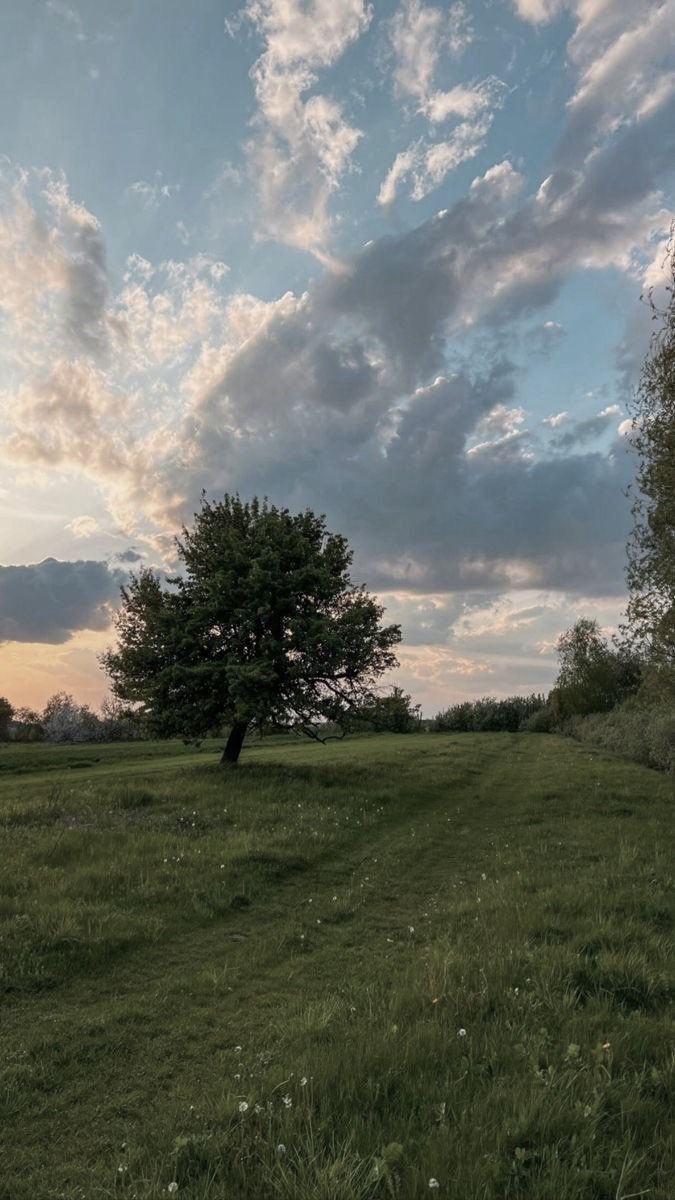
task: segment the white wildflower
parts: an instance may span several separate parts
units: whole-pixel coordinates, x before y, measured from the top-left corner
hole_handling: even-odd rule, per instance
[[[178,1192],[179,1186],[176,1180],[170,1182],[167,1188],[167,1192],[171,1195],[175,1195]]]
[[[431,1189],[436,1190],[440,1188],[439,1182],[435,1177],[431,1177],[428,1182],[428,1187]]]
[[[248,1102],[244,1101],[239,1103],[239,1113],[243,1114],[247,1112],[249,1108]]]
[[[287,1108],[292,1107],[293,1102],[291,1097],[288,1093],[282,1097],[283,1104]]]
[[[285,1155],[286,1151],[286,1147],[283,1143],[277,1144],[276,1151],[279,1156]]]
[[[461,1037],[466,1037],[467,1035],[467,1030],[462,1027],[458,1029],[458,1036]]]
[[[308,1080],[306,1076],[303,1076],[300,1080],[300,1086],[303,1087],[307,1086]]]

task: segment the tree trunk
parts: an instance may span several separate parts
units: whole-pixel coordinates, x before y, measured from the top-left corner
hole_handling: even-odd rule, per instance
[[[248,726],[248,722],[236,722],[232,727],[220,761],[220,765],[225,766],[232,766],[237,764],[244,740]]]

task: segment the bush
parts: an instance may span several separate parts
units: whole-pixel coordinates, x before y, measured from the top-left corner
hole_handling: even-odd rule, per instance
[[[560,731],[583,742],[592,744],[661,771],[671,772],[675,770],[675,714],[670,707],[640,708],[627,704],[606,713],[597,713],[567,722]]]
[[[433,732],[516,732],[521,728],[522,723],[545,706],[546,702],[543,696],[534,694],[526,697],[516,696],[499,699],[491,697],[485,697],[473,702],[467,701],[450,707],[436,716],[431,727]]]
[[[549,704],[545,704],[543,707],[539,708],[523,719],[520,724],[519,730],[523,732],[540,733],[549,733],[556,732],[558,723],[556,715],[553,709]]]
[[[354,715],[349,723],[349,728],[353,731],[364,731],[404,733],[419,732],[421,728],[421,706],[413,704],[411,696],[395,685],[388,694],[376,697]]]

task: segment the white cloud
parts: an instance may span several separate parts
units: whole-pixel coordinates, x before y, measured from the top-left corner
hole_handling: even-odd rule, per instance
[[[544,24],[549,22],[561,12],[566,5],[567,0],[514,0],[516,12],[520,18],[533,24]]]
[[[422,200],[442,183],[448,174],[464,162],[475,157],[483,147],[491,124],[490,115],[474,122],[463,122],[455,128],[449,138],[441,142],[427,143],[423,140],[414,143],[398,155],[382,183],[377,197],[379,205],[386,206],[393,203],[403,182],[411,178],[410,197],[416,201]]]
[[[584,159],[604,139],[616,133],[622,126],[644,122],[666,107],[675,94],[675,72],[672,67],[675,48],[675,0],[514,0],[515,10],[521,18],[535,24],[544,24],[568,9],[574,17],[577,25],[567,47],[569,60],[580,70],[579,78],[568,104],[570,119],[562,140],[562,153],[566,158]]]
[[[73,519],[64,527],[68,530],[71,531],[76,538],[81,539],[89,538],[101,530],[101,526],[95,518],[86,515],[82,515]]]
[[[127,189],[128,195],[139,199],[145,209],[152,210],[157,209],[162,201],[169,199],[180,191],[180,183],[172,184],[163,182],[163,173],[158,170],[151,181],[139,180],[131,184]]]
[[[436,87],[436,76],[444,51],[459,57],[472,38],[464,4],[453,4],[449,11],[424,5],[420,0],[404,0],[390,24],[389,33],[394,59],[393,76],[395,92],[402,97],[411,97],[417,101],[417,111],[426,117],[431,127],[452,119],[460,121],[447,138],[437,141],[420,138],[398,154],[379,188],[378,203],[384,207],[393,203],[405,178],[412,178],[411,199],[421,200],[442,183],[449,173],[466,160],[475,157],[483,147],[493,119],[494,111],[502,105],[507,87],[493,75],[484,80],[459,83],[446,90]]]
[[[390,40],[395,59],[393,77],[396,90],[400,95],[417,98],[422,109],[426,108],[433,91],[434,79],[443,53],[447,51],[455,57],[460,56],[472,39],[470,25],[464,3],[455,3],[445,9],[425,5],[419,0],[404,0],[390,24]]]
[[[348,167],[362,133],[345,120],[341,103],[317,93],[306,99],[306,93],[316,82],[316,70],[335,64],[346,48],[365,31],[373,15],[363,0],[311,0],[307,5],[298,0],[249,0],[244,13],[265,39],[265,49],[252,70],[258,103],[257,132],[248,147],[249,166],[260,196],[260,234],[319,254],[325,249],[331,230],[330,201]]]
[[[643,119],[654,114],[669,100],[675,89],[675,73],[667,68],[672,65],[675,48],[675,0],[666,0],[644,13],[639,4],[633,11],[633,18],[604,49],[586,65],[576,90],[568,105],[579,121],[584,119],[593,126],[596,135],[614,132],[623,122]],[[582,41],[578,34],[577,55]]]
[[[65,344],[97,360],[106,354],[108,339],[106,316],[108,284],[105,248],[99,222],[84,206],[73,201],[63,178],[48,171],[21,171],[0,163],[0,315],[4,319],[12,336],[6,340],[9,359],[36,362],[45,351],[47,338],[51,335],[55,346]]]

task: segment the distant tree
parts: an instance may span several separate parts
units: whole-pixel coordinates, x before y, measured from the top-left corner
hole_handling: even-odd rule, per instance
[[[608,711],[638,689],[641,677],[641,661],[638,655],[624,647],[612,647],[603,636],[596,620],[581,618],[558,639],[559,673],[550,697],[550,702],[558,718]]]
[[[362,727],[378,732],[386,732],[407,733],[419,731],[421,727],[421,705],[413,704],[412,697],[399,686],[393,686],[388,694],[377,696],[357,714],[356,727]]]
[[[57,742],[81,742],[98,740],[101,733],[100,721],[88,706],[79,706],[70,694],[63,692],[58,692],[49,699],[42,715],[41,722],[47,740]]]
[[[118,647],[101,657],[116,696],[136,704],[156,735],[199,737],[230,727],[221,763],[237,763],[246,733],[252,725],[289,727],[322,741],[325,722],[343,727],[353,713],[372,700],[377,679],[397,662],[392,648],[400,641],[400,627],[382,625],[383,608],[361,586],[353,585],[348,572],[353,558],[345,537],[328,533],[324,518],[308,510],[296,515],[254,498],[250,503],[228,495],[215,504],[204,498],[191,530],[185,528],[175,547],[185,570],[165,588],[154,574],[145,568],[122,592],[122,604],[116,619]]]
[[[8,739],[9,733],[9,726],[13,716],[14,710],[12,705],[9,700],[4,697],[0,696],[0,741],[4,741]]]
[[[627,578],[629,593],[626,633],[633,645],[640,646],[650,660],[651,674],[659,677],[668,693],[675,697],[675,225],[668,248],[668,262],[671,282],[667,289],[668,301],[664,311],[658,309],[650,292],[649,298],[654,319],[661,324],[653,336],[631,413],[633,420],[632,443],[638,454],[637,492],[633,506],[634,527],[627,548],[628,557]]]
[[[14,711],[14,716],[12,724],[12,740],[20,742],[32,742],[44,740],[45,733],[39,713],[27,707],[20,707]]]
[[[464,701],[452,706],[437,714],[431,726],[432,732],[516,732],[531,715],[543,708],[546,702],[544,696],[532,694],[528,696],[514,696],[503,698],[483,697],[474,701]]]
[[[108,695],[102,700],[100,712],[100,726],[102,740],[112,742],[134,740],[142,736],[141,721],[132,709],[116,698]]]

